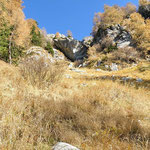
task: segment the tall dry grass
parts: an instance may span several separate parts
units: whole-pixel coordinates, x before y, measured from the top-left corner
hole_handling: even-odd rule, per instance
[[[94,81],[79,79],[66,79],[63,75],[59,76],[60,82],[55,80],[52,85],[46,89],[42,89],[39,86],[40,79],[37,84],[33,84],[31,79],[29,78],[32,73],[20,71],[19,69],[4,63],[0,73],[0,79],[2,79],[0,83],[1,90],[0,99],[1,97],[0,108],[0,149],[7,150],[31,150],[35,149],[42,150],[49,150],[56,142],[61,141],[67,142],[76,146],[83,150],[106,150],[111,149],[115,150],[119,149],[123,150],[126,149],[133,150],[137,149],[142,150],[140,149],[148,150],[150,147],[150,127],[149,123],[150,113],[150,100],[149,102],[150,92],[143,89],[136,89],[127,87],[111,81]],[[87,87],[82,85],[83,81],[87,83]],[[45,83],[44,78],[41,79],[42,85]],[[33,69],[35,64],[33,62]],[[59,69],[56,66],[55,69]]]
[[[34,58],[27,58],[23,60],[20,64],[20,69],[22,77],[27,81],[29,81],[29,82],[32,86],[36,86],[41,87],[43,88],[51,85],[55,83],[60,79],[64,72],[64,68],[63,63],[59,63],[57,62],[54,64],[47,62],[45,62],[45,59],[41,57],[40,59],[37,59],[33,57]]]

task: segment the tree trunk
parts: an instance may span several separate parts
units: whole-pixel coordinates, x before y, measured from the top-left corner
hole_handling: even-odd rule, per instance
[[[13,33],[12,31],[12,33],[9,40],[9,47],[8,51],[9,55],[9,63],[12,64],[12,50],[11,49],[12,45]]]

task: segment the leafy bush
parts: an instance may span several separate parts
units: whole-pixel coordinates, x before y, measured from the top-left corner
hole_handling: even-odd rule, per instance
[[[117,46],[114,44],[113,43],[112,39],[108,37],[104,37],[106,38],[103,38],[101,42],[100,41],[100,45],[99,43],[94,45],[88,49],[88,54],[90,58],[95,57],[99,56],[98,55],[98,53],[106,53],[104,54],[112,52],[117,49]]]
[[[54,51],[50,43],[51,42],[48,42],[45,48],[48,52],[52,54],[53,57],[54,55]]]
[[[36,31],[36,29],[34,25],[33,24],[32,29],[30,33],[31,37],[31,44],[35,46],[41,46],[42,44],[42,39],[40,31]]]
[[[138,60],[139,56],[139,55],[136,49],[131,47],[124,47],[126,48],[121,48],[117,50],[114,52],[113,52],[112,56],[113,54],[113,59],[123,61],[121,62],[133,63],[131,62],[136,62]]]
[[[4,23],[2,27],[1,25],[0,34],[0,59],[4,60],[4,61],[8,62],[9,57],[7,56],[9,55],[8,52],[9,44],[9,40],[10,32],[11,32],[9,27],[5,24]]]
[[[13,63],[17,63],[19,59],[19,57],[23,55],[23,47],[19,46],[18,47],[14,41],[12,41],[14,40],[10,41],[11,32],[13,31],[13,26],[8,26],[7,24],[3,24],[1,27],[0,32],[0,59],[6,62],[7,62],[11,61],[9,60],[9,55],[11,55],[12,60],[11,60]],[[11,44],[11,54],[9,54],[9,47]]]
[[[104,53],[108,53],[113,51],[117,49],[117,47],[114,43],[113,45],[113,40],[111,38],[107,37],[103,38],[103,40],[101,42],[101,49]]]

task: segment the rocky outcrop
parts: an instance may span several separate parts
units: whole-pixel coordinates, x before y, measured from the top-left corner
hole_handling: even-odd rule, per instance
[[[83,58],[87,57],[87,51],[89,47],[93,45],[98,43],[101,44],[101,41],[106,37],[110,37],[115,45],[119,48],[124,48],[122,47],[130,46],[132,42],[132,38],[129,32],[119,25],[114,25],[116,26],[112,26],[104,30],[105,29],[99,29],[97,33],[94,37],[90,36],[86,37],[81,41],[79,41],[72,38],[74,37],[68,37],[62,34],[57,34],[57,37],[55,34],[51,34],[47,35],[49,40],[53,45],[56,49],[60,50],[69,60],[74,61],[79,60],[83,60]]]
[[[82,41],[82,42],[85,46],[90,47],[92,42],[93,42],[94,37],[92,36],[89,36],[85,37]]]
[[[64,60],[65,58],[63,54],[59,51],[55,49],[53,49],[54,53],[54,56],[53,56],[50,54],[45,50],[41,47],[36,46],[32,46],[31,48],[26,51],[27,57],[33,58],[37,59],[44,58],[45,62],[49,62],[53,63],[60,60]]]
[[[52,149],[53,150],[79,150],[79,149],[67,143],[61,142],[57,143]]]
[[[150,4],[146,5],[143,5],[139,6],[138,13],[139,13],[143,16],[142,17],[146,18],[144,19],[150,18]]]
[[[65,57],[63,53],[58,50],[53,48],[54,54],[53,59],[57,61],[61,60],[65,60]]]
[[[78,60],[82,60],[85,56],[86,58],[88,46],[82,42],[74,39],[71,37],[66,37],[65,35],[61,34],[59,34],[59,37],[54,37],[54,34],[50,34],[52,35],[48,35],[50,42],[51,40],[54,44],[54,47],[58,49],[62,52],[63,52],[66,57],[72,61]]]
[[[128,46],[132,44],[132,37],[128,31],[123,28],[123,27],[119,25],[114,25],[116,26],[112,26],[106,29],[102,29],[100,28],[94,38],[94,43],[101,43],[102,40],[106,37],[107,37],[111,38],[114,43],[115,43],[118,48],[122,48]]]

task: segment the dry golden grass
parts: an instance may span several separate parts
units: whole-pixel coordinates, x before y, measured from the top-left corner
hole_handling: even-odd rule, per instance
[[[58,63],[56,62],[55,64],[47,63],[49,62],[44,60],[46,59],[41,57],[40,59],[32,58],[27,58],[22,61],[20,65],[20,70],[21,74],[26,81],[29,81],[29,84],[33,85],[31,86],[36,86],[40,88],[44,88],[49,86],[53,84],[59,80],[62,75],[64,71],[64,68],[63,63]]]
[[[31,81],[32,72],[23,72],[27,65],[23,70],[9,65],[3,62],[0,62],[0,129],[0,149],[5,150],[31,150],[35,149],[42,150],[48,150],[58,141],[62,141],[67,142],[76,146],[83,150],[110,150],[108,149],[117,150],[146,150],[150,149],[150,90],[142,88],[136,89],[132,87],[128,87],[111,81],[95,80],[87,80],[77,73],[66,70],[67,74],[69,74],[73,77],[69,79],[62,74],[62,69],[57,67],[53,68],[56,70],[51,74],[55,72],[59,77],[57,81],[53,82],[53,84],[43,84],[47,78],[42,78],[41,83],[47,87],[42,89],[39,85],[40,80],[36,83]],[[95,75],[100,75],[100,73],[95,73],[88,69],[89,77],[91,72]],[[27,66],[33,69],[35,66]]]

